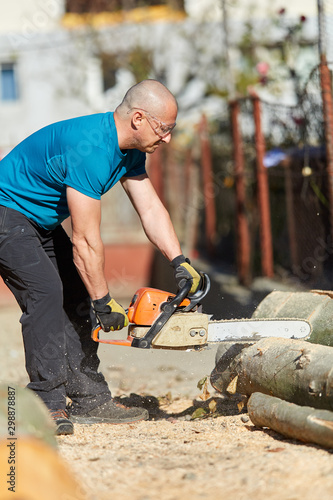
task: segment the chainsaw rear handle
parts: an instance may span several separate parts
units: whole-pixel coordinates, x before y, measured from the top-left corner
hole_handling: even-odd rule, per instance
[[[195,306],[201,303],[202,299],[206,296],[210,289],[210,281],[209,277],[206,273],[200,272],[201,279],[200,288],[200,289],[195,292],[190,298],[190,304],[183,309],[181,310],[184,312],[188,312],[192,310]]]

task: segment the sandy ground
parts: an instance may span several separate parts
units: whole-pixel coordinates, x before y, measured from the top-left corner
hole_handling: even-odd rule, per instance
[[[101,346],[100,353],[102,370],[114,395],[129,403],[146,406],[150,412],[150,421],[128,425],[75,425],[75,435],[57,437],[59,452],[91,500],[106,500],[117,498],[124,500],[211,500],[229,498],[236,500],[331,500],[333,496],[333,462],[332,451],[290,440],[268,429],[260,430],[253,426],[244,409],[239,413],[239,398],[224,398],[208,386],[210,395],[205,403],[199,397],[202,393],[197,386],[198,381],[213,370],[216,348],[200,352],[143,351],[123,347]],[[0,308],[1,334],[1,379],[24,385],[28,382],[25,371],[18,308],[14,306]],[[205,418],[194,418],[201,406],[206,408]],[[209,415],[209,405],[214,412]]]

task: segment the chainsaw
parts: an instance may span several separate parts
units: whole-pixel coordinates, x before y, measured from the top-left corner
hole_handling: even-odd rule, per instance
[[[128,346],[145,349],[154,348],[185,350],[199,350],[205,348],[211,343],[230,341],[254,342],[266,337],[277,337],[306,340],[311,334],[311,325],[307,320],[290,318],[266,319],[246,319],[212,320],[211,316],[202,312],[201,302],[210,290],[210,281],[207,274],[201,273],[201,285],[199,290],[188,298],[191,282],[186,281],[184,286],[175,294],[152,288],[140,288],[134,295],[126,312],[130,322],[127,339],[104,339],[100,337],[101,326],[97,324],[92,333],[92,339],[97,342],[115,345]]]

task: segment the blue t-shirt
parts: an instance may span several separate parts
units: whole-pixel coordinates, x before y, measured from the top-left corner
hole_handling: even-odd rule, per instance
[[[31,135],[17,146],[4,158],[0,161],[0,204],[19,211],[45,229],[53,229],[69,216],[65,187],[69,186],[94,199],[98,199],[123,177],[132,177],[145,173],[145,154],[135,149],[128,150],[124,153],[119,149],[118,138],[113,113],[108,112],[75,118],[59,122],[45,127]]]

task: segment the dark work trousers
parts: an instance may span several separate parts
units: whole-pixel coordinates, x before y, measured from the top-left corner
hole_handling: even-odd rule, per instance
[[[28,387],[41,397],[49,409],[66,409],[66,395],[71,399],[77,412],[88,411],[110,399],[111,395],[103,375],[98,372],[99,360],[97,353],[98,344],[91,340],[90,299],[73,263],[71,242],[61,225],[52,231],[43,229],[19,212],[0,205],[0,273],[4,281],[15,297],[22,311],[21,321],[26,361],[26,367],[30,380]]]

